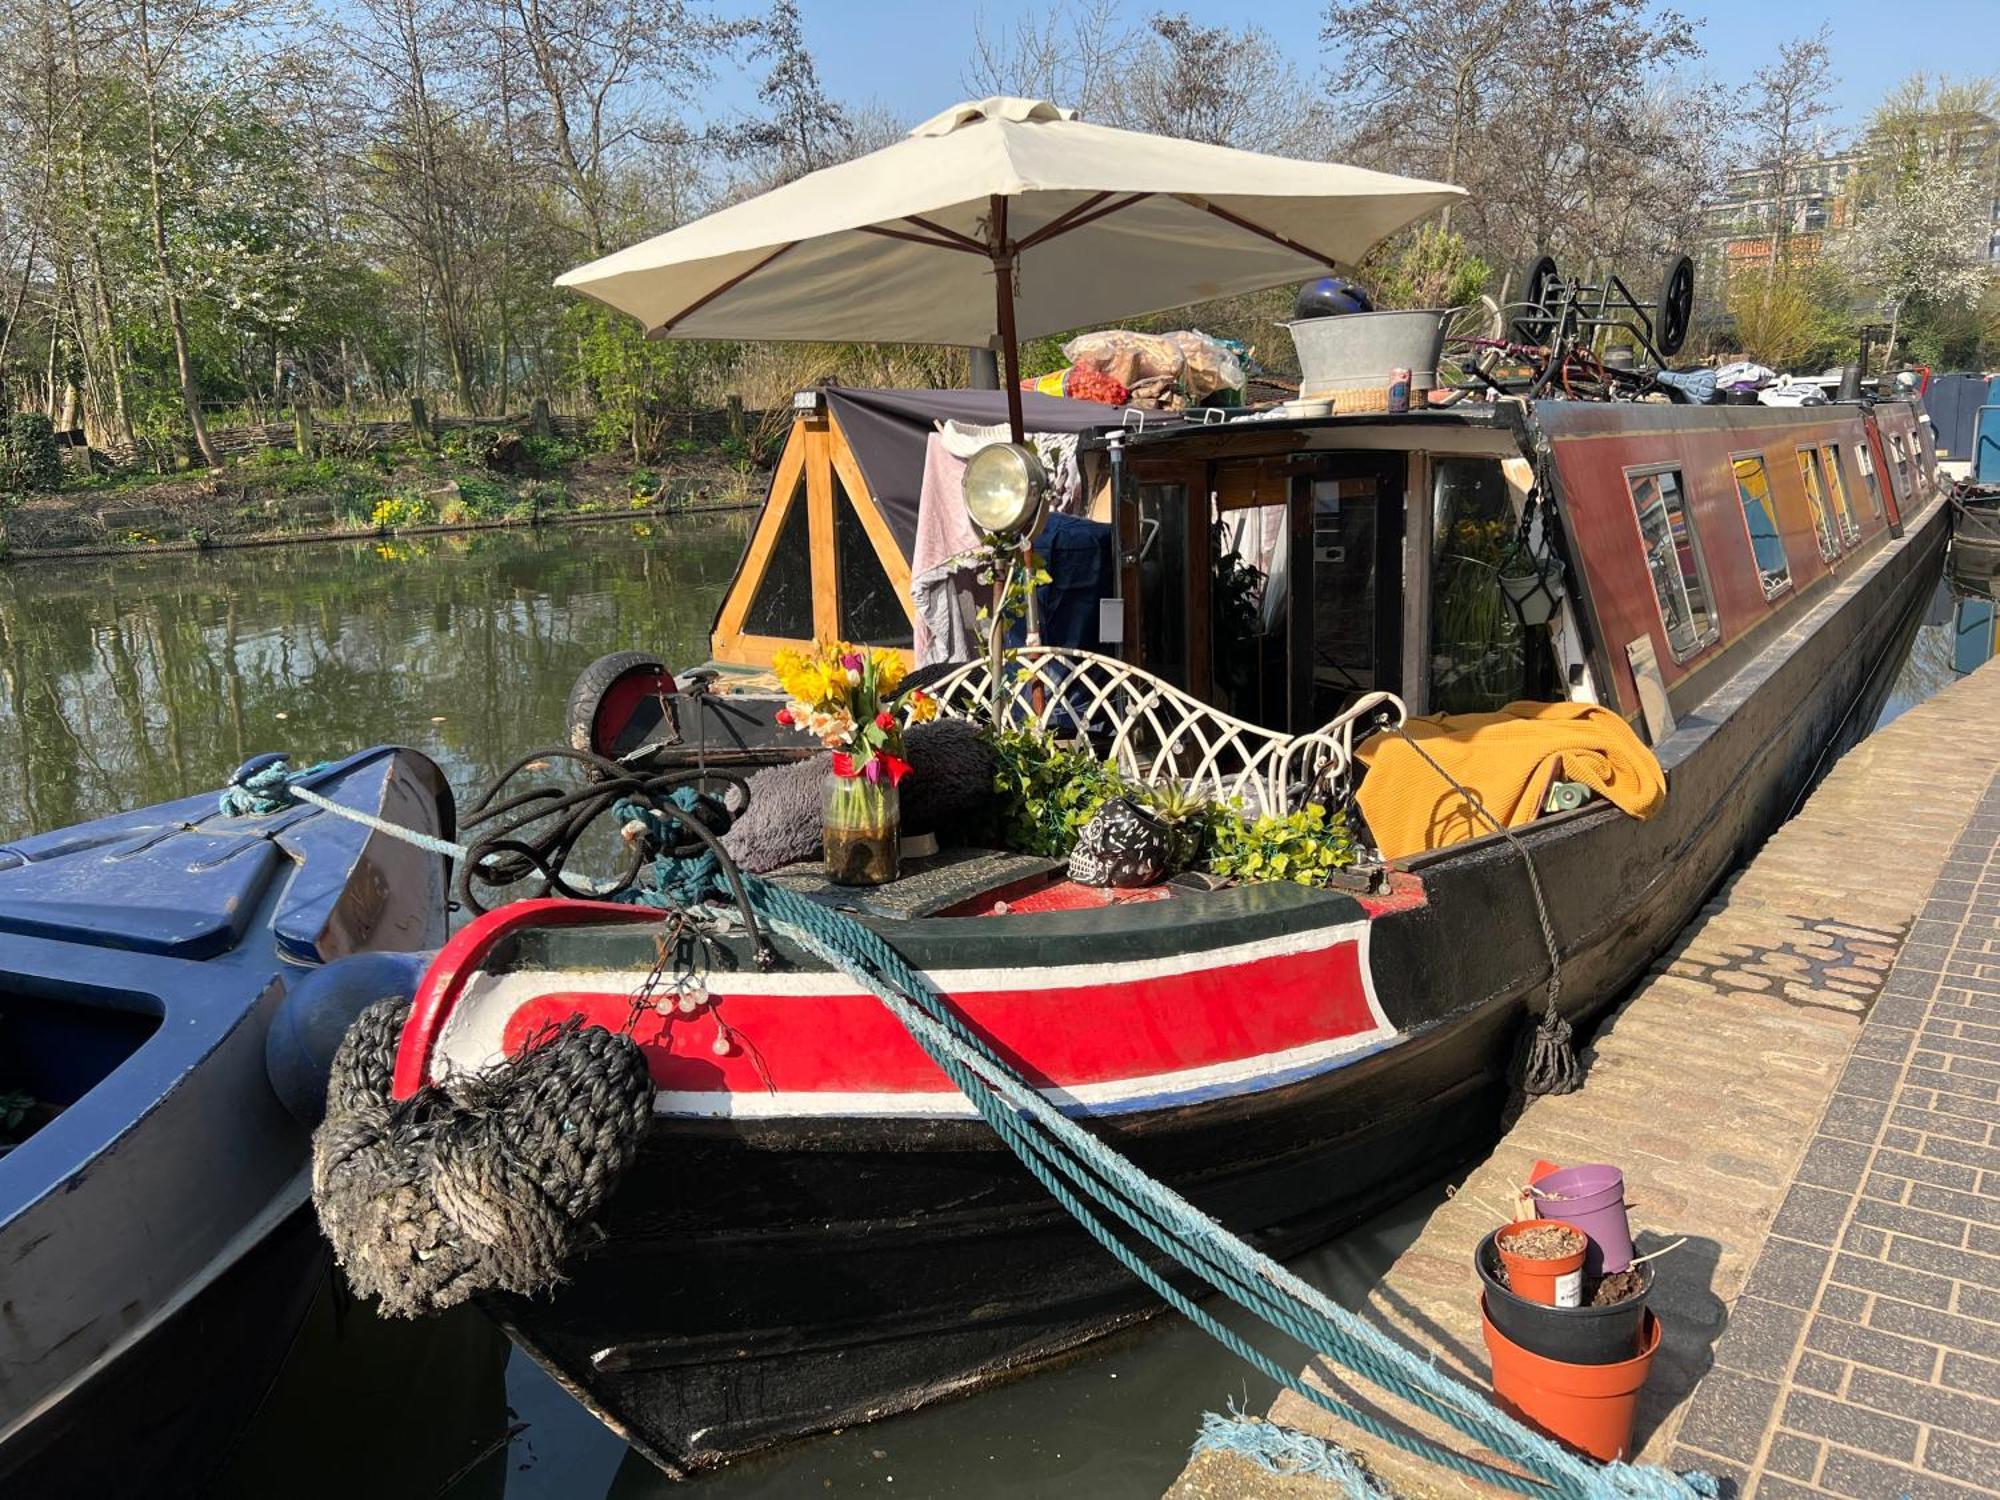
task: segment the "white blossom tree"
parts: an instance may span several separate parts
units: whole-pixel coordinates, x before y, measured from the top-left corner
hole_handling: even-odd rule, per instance
[[[1858,214],[1844,245],[1846,261],[1860,284],[1880,296],[1891,317],[1888,348],[1893,351],[1903,313],[1915,302],[1945,305],[1975,300],[1993,274],[1988,257],[1989,223],[1980,175],[1975,168],[1934,161],[1895,176]]]

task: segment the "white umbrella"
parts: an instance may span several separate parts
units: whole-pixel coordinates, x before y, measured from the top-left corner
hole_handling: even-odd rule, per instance
[[[1018,340],[1298,280],[1352,264],[1387,236],[1464,193],[1457,187],[1335,164],[1299,161],[1089,124],[1048,102],[997,96],[953,107],[886,149],[823,170],[568,272],[557,281],[642,320],[653,337],[998,345],[1004,357],[1015,435],[1019,437]]]

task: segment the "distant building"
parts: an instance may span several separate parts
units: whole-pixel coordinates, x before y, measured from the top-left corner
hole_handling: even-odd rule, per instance
[[[1852,224],[1864,173],[1879,148],[1866,137],[1853,148],[1810,159],[1792,172],[1781,198],[1775,172],[1761,168],[1743,168],[1727,174],[1722,195],[1704,207],[1702,240],[1697,256],[1704,282],[1719,291],[1736,270],[1764,270],[1772,265],[1781,241],[1794,264],[1810,264],[1824,252],[1830,236]],[[1986,174],[1989,221],[1988,258],[2000,265],[2000,120],[1982,114],[1946,138],[1952,154],[1978,160]]]

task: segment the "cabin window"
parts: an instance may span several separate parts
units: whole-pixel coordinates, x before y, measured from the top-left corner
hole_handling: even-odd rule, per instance
[[[1908,469],[1907,451],[1902,435],[1892,435],[1889,439],[1893,469],[1893,481],[1900,497],[1907,501],[1913,489]]]
[[[1675,468],[1627,474],[1631,494],[1668,646],[1677,661],[1688,659],[1714,640],[1718,632],[1704,562],[1689,512],[1680,472]]]
[[[1864,489],[1868,498],[1872,514],[1878,518],[1884,514],[1882,492],[1868,444],[1864,441],[1854,445],[1853,449],[1857,467],[1862,477]]]
[[[1776,598],[1791,586],[1788,561],[1762,454],[1748,454],[1734,457],[1732,465],[1751,545],[1766,601]]]
[[[861,518],[849,501],[837,499],[834,508],[834,542],[841,631],[845,639],[885,646],[914,646],[913,626],[898,593],[890,581]]]
[[[1500,462],[1486,458],[1439,458],[1434,460],[1429,697],[1429,711],[1443,713],[1491,712],[1525,695],[1526,649],[1522,629],[1496,583],[1499,563],[1511,544],[1518,523]]]
[[[744,628],[748,634],[794,640],[812,640],[815,635],[812,592],[812,565],[807,503],[796,493],[788,505],[762,572],[758,590],[746,614]]]
[[[1839,557],[1840,543],[1830,520],[1816,454],[1810,449],[1799,449],[1797,455],[1803,485],[1813,517],[1820,551],[1827,562],[1832,563]]]
[[[1844,477],[1839,464],[1839,451],[1837,445],[1827,444],[1821,450],[1828,493],[1846,543],[1852,544],[1859,536],[1859,527],[1853,516],[1846,492]]]

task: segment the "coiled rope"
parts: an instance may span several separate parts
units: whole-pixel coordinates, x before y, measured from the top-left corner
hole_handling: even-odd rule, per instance
[[[681,910],[705,896],[731,896],[816,957],[876,995],[1035,1177],[1110,1255],[1183,1316],[1271,1380],[1385,1443],[1459,1474],[1517,1494],[1595,1500],[1686,1500],[1718,1494],[1714,1479],[1651,1466],[1589,1463],[1497,1409],[1487,1398],[1336,1304],[1071,1121],[963,1023],[952,1006],[877,933],[846,915],[766,880],[737,872],[713,840],[698,837],[699,853],[660,853],[618,899]],[[1495,1466],[1389,1424],[1287,1369],[1208,1313],[1111,1225],[1115,1223],[1177,1266],[1295,1340],[1434,1417],[1527,1473]],[[615,811],[639,820],[656,836],[698,827],[690,792],[663,805],[627,801]],[[399,1184],[396,1205],[381,1213],[390,1222],[433,1224],[429,1208]],[[378,1051],[350,1068],[371,1094],[388,1044],[359,1035],[353,1045]],[[441,1274],[448,1291],[472,1274],[455,1268]],[[406,1166],[392,1151],[385,1175]],[[502,1215],[486,1228],[496,1234],[511,1222]],[[326,810],[360,819],[352,810],[326,803]],[[532,1049],[513,1066],[555,1049]],[[426,1146],[411,1147],[420,1167]]]

